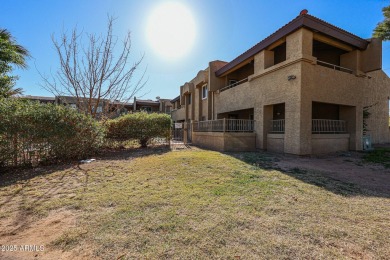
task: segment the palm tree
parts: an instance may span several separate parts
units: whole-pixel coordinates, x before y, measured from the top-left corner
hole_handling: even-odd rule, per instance
[[[8,30],[4,29],[0,29],[0,97],[7,97],[22,93],[22,90],[19,88],[14,88],[15,82],[18,76],[12,76],[8,75],[12,70],[12,65],[22,68],[27,68],[26,58],[30,57],[29,52],[22,46],[17,44],[16,40],[12,36]]]

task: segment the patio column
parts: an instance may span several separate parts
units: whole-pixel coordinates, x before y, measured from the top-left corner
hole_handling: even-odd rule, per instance
[[[299,155],[306,155],[311,154],[311,128],[312,124],[311,119],[312,102],[308,100],[303,100],[300,102],[294,101],[290,101],[285,103],[285,114],[286,112],[285,121],[285,135],[284,152],[287,153]]]

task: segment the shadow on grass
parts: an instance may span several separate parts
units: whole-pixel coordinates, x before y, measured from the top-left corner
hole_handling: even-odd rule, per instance
[[[53,165],[38,166],[34,168],[15,168],[1,169],[0,174],[0,188],[8,186],[13,185],[19,182],[24,182],[36,177],[41,176],[49,175],[56,172],[76,169],[76,168],[80,170],[80,160],[70,161],[70,162]],[[117,149],[107,149],[100,151],[100,153],[95,156],[91,156],[91,158],[96,158],[96,160],[114,161],[119,160],[129,160],[142,157],[154,155],[161,155],[170,151],[169,146],[165,145],[156,145],[145,148],[139,148]]]
[[[136,158],[145,157],[153,155],[161,155],[171,151],[171,150],[169,145],[151,145],[146,148],[137,147],[124,149],[108,149],[101,151],[100,155],[96,157],[99,161],[99,159],[108,161],[113,160],[130,160]]]
[[[326,173],[318,171],[308,170],[299,168],[295,168],[284,170],[278,167],[276,163],[280,160],[277,156],[263,152],[249,152],[245,153],[226,153],[227,155],[232,156],[252,166],[265,171],[275,170],[306,183],[320,187],[338,195],[347,196],[356,196],[379,197],[390,198],[390,183],[384,183],[382,188],[378,189],[377,183],[374,182],[374,179],[371,179],[371,184],[369,180],[363,185],[357,183],[344,181],[344,180],[337,179],[337,175],[330,176]]]
[[[17,233],[32,223],[35,215],[44,204],[54,198],[62,198],[72,200],[72,208],[77,209],[79,200],[74,200],[75,194],[75,190],[79,188],[85,192],[88,187],[90,180],[90,175],[88,167],[83,167],[79,160],[73,162],[47,166],[41,166],[34,168],[18,168],[8,169],[0,173],[0,195],[2,197],[1,188],[11,187],[3,194],[8,193],[0,202],[0,208],[6,207],[10,207],[16,203],[17,206],[13,209],[14,215],[13,220],[17,225],[15,223],[15,228],[6,232],[8,235]],[[106,161],[125,160],[154,155],[160,155],[170,151],[169,146],[151,146],[147,148],[136,148],[116,150],[105,150],[95,157],[97,161],[102,160]],[[44,188],[44,192],[32,192],[33,189],[41,189]],[[32,179],[39,177],[38,184]],[[0,230],[0,236],[4,234]]]

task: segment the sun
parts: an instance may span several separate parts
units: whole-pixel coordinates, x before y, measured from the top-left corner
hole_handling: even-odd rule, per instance
[[[194,44],[196,35],[196,28],[194,19],[192,14],[186,6],[177,2],[166,2],[156,7],[151,13],[148,20],[146,31],[148,43],[157,54],[166,59],[172,60],[181,58],[190,52]]]

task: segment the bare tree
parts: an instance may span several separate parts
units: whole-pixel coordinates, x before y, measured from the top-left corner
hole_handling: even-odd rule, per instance
[[[107,115],[115,107],[119,107],[130,100],[134,96],[143,88],[145,84],[144,80],[145,70],[136,82],[132,82],[135,71],[139,68],[144,56],[132,63],[130,62],[131,38],[130,32],[128,32],[122,43],[120,51],[115,53],[118,41],[118,37],[113,35],[113,27],[114,17],[108,17],[107,28],[107,33],[103,36],[97,36],[94,34],[88,34],[78,33],[76,27],[72,31],[69,38],[66,33],[62,33],[60,39],[56,40],[52,34],[52,40],[60,61],[60,67],[57,72],[49,77],[41,74],[43,81],[42,86],[56,96],[63,97],[62,102],[67,103],[73,98],[79,110],[95,117],[99,114]],[[87,41],[84,41],[83,35],[87,37]]]

